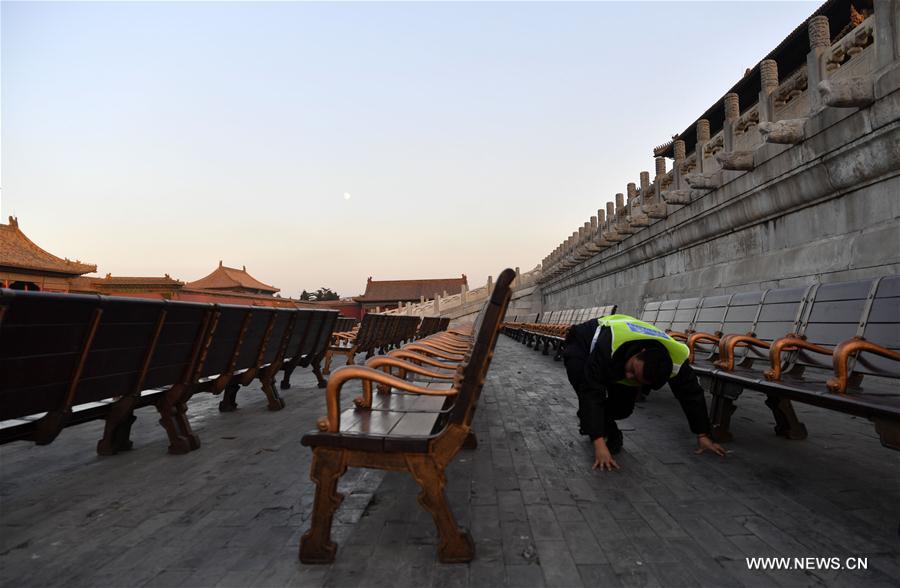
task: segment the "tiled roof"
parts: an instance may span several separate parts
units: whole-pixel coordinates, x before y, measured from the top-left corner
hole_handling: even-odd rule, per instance
[[[114,276],[108,274],[103,278],[93,278],[92,283],[99,285],[124,286],[128,285],[143,286],[175,286],[184,285],[184,283],[178,280],[172,278],[167,274],[163,276]]]
[[[0,224],[0,267],[14,268],[75,276],[97,271],[96,265],[88,264],[57,257],[44,250],[33,242],[20,230],[17,219],[9,216],[9,224]]]
[[[459,292],[462,285],[467,285],[467,277],[463,274],[461,278],[406,280],[393,280],[375,281],[370,277],[367,282],[366,291],[362,296],[356,297],[356,301],[367,302],[379,302],[418,301],[422,296],[426,299],[431,299],[440,294],[455,294]]]
[[[218,267],[210,274],[196,281],[187,283],[185,287],[196,289],[222,289],[226,290],[245,289],[257,290],[273,294],[279,291],[279,289],[267,284],[260,282],[248,274],[245,266],[241,269],[231,268],[223,265],[221,260]]]

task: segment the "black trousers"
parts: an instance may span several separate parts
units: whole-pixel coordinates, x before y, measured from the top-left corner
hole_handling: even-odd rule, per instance
[[[571,328],[567,334],[563,359],[568,379],[577,395],[579,402],[578,418],[582,430],[587,429],[585,425],[586,411],[582,409],[588,404],[587,394],[602,395],[604,422],[605,429],[609,432],[618,429],[615,421],[629,417],[633,412],[639,389],[635,387],[595,382],[588,386],[586,369],[590,353],[590,344],[597,325],[596,321],[590,321]]]

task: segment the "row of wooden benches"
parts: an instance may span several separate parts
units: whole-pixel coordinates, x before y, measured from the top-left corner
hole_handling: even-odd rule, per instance
[[[571,326],[576,325],[591,319],[616,313],[616,305],[607,305],[580,309],[559,310],[542,313],[534,313],[509,317],[503,324],[501,332],[548,356],[551,347],[555,352],[554,359],[559,360],[563,351],[566,334]]]
[[[337,311],[242,306],[6,290],[0,288],[0,444],[21,439],[47,445],[67,426],[105,418],[105,433],[96,448],[99,454],[107,455],[131,448],[130,433],[136,408],[155,406],[168,436],[170,453],[184,453],[201,445],[186,417],[187,402],[195,392],[225,393],[219,410],[234,411],[238,389],[258,378],[268,401],[268,409],[279,410],[285,405],[274,384],[278,371],[284,370],[281,388],[290,388],[290,375],[297,366],[312,366],[321,387],[326,386],[319,365],[327,349],[337,317]]]
[[[333,515],[344,497],[337,492],[338,480],[348,467],[363,467],[409,472],[421,489],[417,500],[432,516],[439,535],[438,554],[442,563],[468,562],[475,556],[474,542],[468,532],[458,526],[445,495],[445,468],[462,448],[475,446],[471,425],[504,314],[510,298],[514,270],[507,269],[500,273],[491,296],[472,328],[453,330],[427,336],[381,356],[369,359],[365,366],[350,365],[337,368],[329,380],[326,393],[327,414],[319,423],[319,430],[306,434],[301,441],[313,450],[311,476],[317,485],[310,528],[301,538],[299,556],[304,563],[331,563],[337,547],[330,537]],[[350,381],[361,382],[362,394],[351,408],[341,411],[341,390]]]
[[[775,433],[793,439],[804,439],[808,433],[790,405],[793,400],[871,419],[884,446],[900,450],[900,276],[888,276],[874,279],[740,293],[646,303],[640,318],[668,331],[671,336],[689,344],[693,368],[706,380],[713,397],[710,410],[714,435],[721,440],[731,439],[729,427],[735,401],[745,388],[764,393],[776,421]]]
[[[335,332],[325,358],[324,373],[329,374],[334,354],[346,356],[346,365],[353,365],[356,354],[365,353],[367,360],[377,352],[384,353],[406,342],[434,334],[444,330],[448,327],[450,319],[445,317],[424,317],[421,321],[415,316],[396,315],[369,313],[364,316],[360,324],[351,330]]]

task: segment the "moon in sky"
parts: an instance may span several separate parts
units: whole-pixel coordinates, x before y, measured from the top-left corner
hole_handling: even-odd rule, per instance
[[[349,192],[345,192],[343,195],[343,197],[346,201],[347,200],[351,199],[351,195]]]

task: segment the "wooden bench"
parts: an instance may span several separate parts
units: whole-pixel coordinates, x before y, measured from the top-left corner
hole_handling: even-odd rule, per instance
[[[687,338],[693,367],[713,396],[710,412],[714,437],[724,441],[731,440],[730,423],[735,401],[745,389],[763,392],[775,420],[775,433],[793,440],[807,437],[806,427],[799,421],[792,406],[793,400],[872,419],[884,446],[900,449],[900,354],[900,277],[890,276],[877,279],[750,292],[718,296],[647,303],[641,316],[660,327],[677,326],[669,335]],[[687,309],[696,308],[693,318],[675,316],[679,308]]]
[[[51,443],[64,427],[98,419],[106,419],[105,432],[97,447],[98,453],[108,455],[131,448],[130,433],[136,408],[156,406],[169,439],[170,453],[184,453],[199,446],[199,439],[192,431],[186,415],[188,399],[199,390],[220,393],[259,378],[273,411],[284,405],[274,388],[274,375],[287,363],[301,359],[306,348],[308,361],[318,361],[333,327],[336,311],[291,310],[108,297],[0,290],[0,442],[30,440],[40,444]],[[219,407],[228,410],[228,401]]]
[[[334,371],[327,388],[327,416],[319,422],[319,430],[308,433],[302,439],[303,444],[312,448],[311,478],[317,484],[310,529],[301,538],[299,556],[304,563],[331,563],[338,547],[330,538],[332,518],[343,498],[337,491],[338,480],[348,467],[363,467],[409,472],[421,488],[418,501],[432,516],[439,535],[438,556],[440,561],[450,563],[471,561],[474,556],[474,543],[468,532],[459,528],[445,497],[445,468],[463,446],[471,429],[471,423],[493,352],[501,321],[510,298],[510,285],[515,275],[514,271],[507,269],[500,273],[490,299],[476,324],[474,343],[456,367],[451,387],[441,390],[431,390],[372,368],[360,366],[347,366]],[[368,382],[368,386],[378,383],[421,396],[453,397],[452,407],[448,411],[431,412],[382,410],[374,411],[357,407],[340,411],[340,395],[343,384],[355,380]]]
[[[346,365],[354,365],[356,354],[365,353],[367,360],[377,352],[385,353],[406,341],[414,340],[419,321],[418,316],[392,315],[376,313],[368,313],[363,318],[358,330],[354,332],[336,334],[326,352],[324,374],[330,373],[331,365],[334,355],[347,355]]]
[[[339,316],[336,324],[334,330],[336,332],[348,332],[353,330],[357,326],[359,322],[356,318],[352,317]]]
[[[524,341],[527,346],[533,346],[536,351],[540,351],[547,356],[552,348],[554,352],[554,360],[561,360],[566,334],[571,327],[591,319],[615,313],[616,305],[608,305],[579,309],[573,309],[551,312],[547,320],[529,324],[523,325]]]
[[[427,316],[423,317],[416,334],[416,338],[420,339],[437,333],[445,330],[449,324],[449,318]]]

